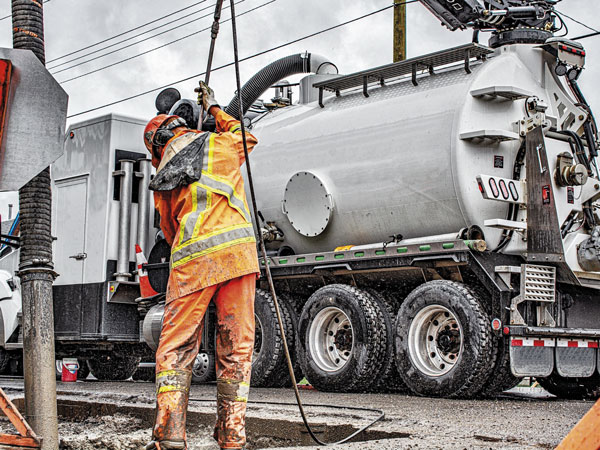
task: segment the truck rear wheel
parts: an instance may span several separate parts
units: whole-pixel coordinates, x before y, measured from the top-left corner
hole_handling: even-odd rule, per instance
[[[444,280],[437,280],[423,284],[412,291],[401,306],[396,319],[396,363],[401,376],[409,388],[418,395],[442,397],[473,397],[481,390],[494,364],[494,353],[491,330],[488,317],[476,298],[474,292],[461,283]]]
[[[395,362],[395,352],[394,337],[395,331],[394,327],[395,315],[393,309],[393,301],[388,299],[384,295],[373,289],[367,289],[368,292],[381,309],[384,319],[382,323],[386,331],[387,342],[381,375],[378,380],[373,383],[369,390],[373,392],[409,392],[408,388],[398,373]]]
[[[387,338],[385,330],[383,313],[375,300],[365,291],[343,284],[333,284],[321,288],[311,295],[303,309],[299,322],[297,346],[298,360],[305,376],[312,385],[319,390],[348,392],[365,390],[380,376],[386,352]]]
[[[293,301],[286,295],[282,294],[278,294],[278,300],[282,316],[284,320],[284,327],[286,335],[286,340],[297,382],[301,380],[301,376],[302,372],[298,363],[295,349],[296,347],[296,340],[298,319],[298,315],[295,310]],[[289,387],[292,385],[286,358],[284,353],[283,357],[275,368],[268,382],[268,387]]]
[[[509,337],[502,337],[497,340],[498,353],[495,366],[480,394],[483,397],[494,397],[500,394],[504,391],[515,387],[521,380],[521,378],[515,377],[512,373],[510,366],[509,341]]]
[[[558,397],[566,399],[579,400],[583,399],[588,400],[594,400],[600,398],[600,376],[596,372],[593,376],[585,378],[569,378],[561,377],[555,370],[549,377],[543,378],[536,378],[539,384],[550,393]]]
[[[194,362],[192,370],[192,383],[199,384],[211,382],[216,380],[216,370],[214,353],[210,352],[199,352]]]
[[[137,369],[138,365],[140,361],[140,357],[131,356],[127,356],[111,353],[101,353],[88,360],[88,365],[93,376],[99,380],[104,381],[120,381],[125,380],[131,377]]]
[[[261,289],[256,289],[255,302],[255,336],[254,351],[252,365],[252,370],[251,385],[261,387],[269,387],[273,375],[276,370],[281,364],[285,364],[285,356],[283,346],[283,342],[278,323],[274,303],[271,295],[267,292]],[[291,319],[286,315],[288,310],[280,307],[286,336],[293,331],[285,329],[286,325],[290,323]]]
[[[132,375],[132,379],[135,381],[151,382],[155,381],[155,367],[146,367],[138,366],[134,373]]]
[[[9,366],[10,358],[7,351],[4,348],[0,348],[0,374],[5,374],[8,370]]]

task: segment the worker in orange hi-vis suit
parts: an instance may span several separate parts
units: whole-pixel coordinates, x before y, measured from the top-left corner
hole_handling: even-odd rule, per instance
[[[156,359],[157,414],[152,441],[146,449],[187,449],[185,426],[192,367],[200,346],[204,315],[210,302],[215,303],[217,320],[216,361],[217,383],[217,419],[214,436],[222,449],[242,449],[245,444],[245,416],[251,371],[251,361],[254,343],[254,299],[256,278],[259,271],[255,238],[245,194],[240,167],[245,161],[239,122],[221,110],[217,104],[212,90],[202,83],[200,95],[205,110],[216,118],[217,133],[204,132],[188,129],[181,117],[160,115],[152,119],[146,127],[144,138],[158,172],[150,184],[166,240],[171,244],[170,272],[163,323]],[[247,144],[249,152],[258,142],[251,134],[247,134]]]

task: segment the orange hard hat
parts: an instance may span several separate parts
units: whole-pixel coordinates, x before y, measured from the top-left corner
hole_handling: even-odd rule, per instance
[[[151,119],[146,126],[144,132],[144,142],[149,152],[152,153],[153,151],[153,141],[157,130],[171,118],[175,117],[177,116],[170,116],[166,114],[159,114]]]
[[[164,147],[171,138],[175,136],[174,129],[187,126],[185,120],[175,115],[160,114],[149,121],[144,131],[144,141],[146,146],[152,157],[152,164],[157,168],[162,157],[162,152]]]

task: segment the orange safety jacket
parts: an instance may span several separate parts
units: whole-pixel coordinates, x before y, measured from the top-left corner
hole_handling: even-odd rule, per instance
[[[161,227],[167,241],[171,246],[170,273],[167,291],[167,301],[184,296],[212,285],[245,275],[259,272],[255,236],[246,199],[240,167],[245,161],[239,121],[220,110],[216,115],[217,133],[211,133],[207,136],[199,131],[186,129],[176,134],[164,147],[162,153],[163,158],[176,148],[190,142],[193,138],[206,139],[200,179],[188,185],[177,187],[169,191],[154,191],[155,207],[161,216]],[[248,152],[252,150],[258,141],[253,135],[246,133]],[[152,160],[155,167],[159,161]]]

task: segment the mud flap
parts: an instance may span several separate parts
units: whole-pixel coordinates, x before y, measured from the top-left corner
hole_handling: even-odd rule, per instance
[[[510,358],[511,372],[517,377],[533,376],[540,377],[546,377],[550,375],[554,368],[554,352],[555,340],[552,338],[537,338],[511,337]]]
[[[589,377],[593,375],[597,365],[597,349],[598,345],[597,341],[581,339],[569,339],[559,338],[556,343],[555,354],[556,366],[558,374],[564,377]]]

